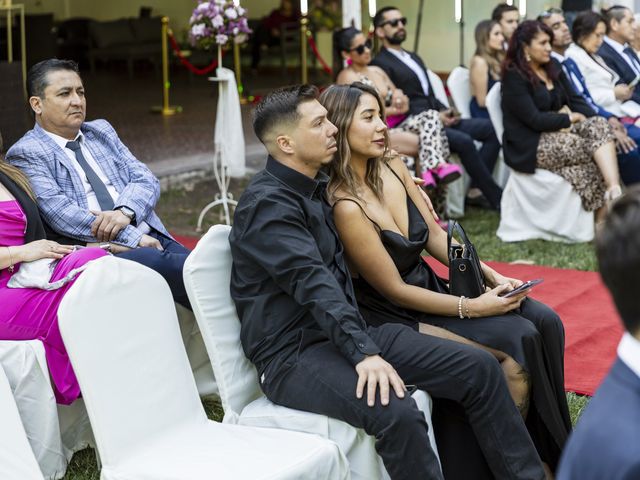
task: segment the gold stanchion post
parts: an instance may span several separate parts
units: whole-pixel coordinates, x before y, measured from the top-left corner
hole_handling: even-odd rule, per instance
[[[247,104],[248,101],[244,94],[244,88],[242,82],[241,68],[240,53],[240,45],[236,43],[234,38],[233,45],[234,63],[234,67],[237,85],[238,92],[241,104]]]
[[[301,83],[306,84],[308,81],[308,74],[307,47],[308,25],[308,19],[306,15],[303,15],[300,21],[301,45]]]
[[[21,62],[23,82],[23,92],[25,99],[27,98],[26,85],[27,64],[26,57],[26,43],[25,20],[25,8],[23,4],[12,4],[11,0],[0,1],[0,11],[6,11],[6,17],[7,29],[6,33],[7,37],[7,59],[8,63],[13,63],[13,12],[14,10],[19,12],[20,22],[20,42]]]
[[[169,74],[168,45],[168,40],[169,28],[168,26],[169,18],[165,16],[161,18],[162,29],[161,33],[162,37],[162,64],[163,98],[163,106],[156,106],[152,107],[152,112],[161,114],[165,116],[173,115],[182,111],[182,106],[170,106],[169,99],[169,91],[170,87]]]

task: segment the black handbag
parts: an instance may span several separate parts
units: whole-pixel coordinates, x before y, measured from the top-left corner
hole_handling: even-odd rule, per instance
[[[451,294],[457,296],[464,296],[468,298],[474,298],[479,296],[485,292],[485,281],[480,262],[475,248],[468,238],[462,226],[456,221],[450,220],[448,224],[447,240],[449,263],[449,286]],[[462,242],[460,245],[452,244],[452,239],[454,231],[458,234]]]

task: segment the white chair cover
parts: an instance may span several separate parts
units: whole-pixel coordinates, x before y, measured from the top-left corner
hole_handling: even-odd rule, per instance
[[[48,480],[62,478],[66,471],[67,464],[74,452],[93,444],[93,437],[84,405],[81,399],[68,406],[57,405],[50,381],[43,344],[37,340],[29,341],[0,341],[0,365],[6,374],[30,444],[44,477]]]
[[[43,480],[43,476],[27,438],[8,380],[0,364],[0,478],[4,480]]]
[[[447,79],[447,85],[454,103],[457,109],[461,114],[462,118],[471,118],[470,105],[471,99],[472,97],[470,87],[470,72],[466,67],[458,66],[451,71]]]
[[[594,214],[584,210],[580,198],[568,182],[561,177],[547,170],[536,169],[534,174],[521,173],[511,169],[503,194],[501,204],[501,219],[496,235],[505,242],[512,242],[533,239],[540,239],[570,243],[591,241],[594,236]],[[490,90],[487,97],[487,106],[492,123],[500,141],[502,141],[504,129],[501,105],[501,85],[498,81]]]
[[[372,480],[389,477],[374,447],[374,439],[361,430],[353,427],[344,422],[321,415],[296,410],[272,404],[261,392],[255,368],[244,355],[240,341],[240,324],[229,290],[232,259],[228,239],[230,227],[223,225],[214,225],[201,240],[185,262],[184,271],[185,285],[206,345],[216,377],[225,414],[224,422],[266,427],[272,427],[313,433],[335,441],[348,459],[352,479]],[[437,456],[431,420],[431,398],[424,392],[418,391],[413,397],[423,412],[429,425],[430,440]]]
[[[486,98],[486,104],[490,119],[497,137],[501,144],[503,143],[503,132],[504,134],[503,116],[501,108],[501,82],[497,82],[489,91]]]
[[[348,477],[346,461],[335,444],[317,437],[272,429],[261,429],[219,424],[208,420],[202,406],[181,337],[169,287],[159,274],[137,263],[113,257],[104,257],[94,262],[68,291],[59,308],[60,329],[82,391],[102,462],[101,480],[135,479],[140,480],[191,480],[207,478],[234,479],[242,478],[261,479],[340,479]]]
[[[214,141],[216,146],[219,150],[222,164],[228,167],[228,175],[232,177],[242,177],[246,174],[245,143],[239,97],[234,72],[226,68],[219,67],[216,71],[219,82],[219,95],[217,107]]]

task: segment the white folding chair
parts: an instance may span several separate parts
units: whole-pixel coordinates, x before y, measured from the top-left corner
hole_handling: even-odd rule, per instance
[[[451,71],[447,79],[447,85],[454,103],[457,109],[461,114],[462,118],[466,119],[471,118],[470,106],[471,98],[471,93],[469,79],[470,72],[466,67],[458,66]]]
[[[37,461],[32,450],[23,427],[19,412],[13,397],[13,393],[2,366],[0,366],[0,478],[4,480],[44,480]]]
[[[224,422],[265,427],[273,427],[312,433],[335,441],[348,459],[352,478],[358,480],[374,480],[389,477],[374,447],[374,438],[342,421],[312,413],[300,411],[276,405],[269,401],[260,390],[256,370],[245,356],[240,341],[240,324],[229,290],[232,260],[228,239],[230,227],[223,225],[214,225],[200,240],[185,262],[184,271],[185,285],[205,342],[218,383],[220,395],[225,413]],[[425,415],[429,428],[431,445],[437,455],[431,420],[431,399],[425,392],[419,391],[412,396]]]
[[[262,429],[218,423],[208,420],[203,409],[181,337],[169,287],[159,274],[137,263],[113,257],[104,257],[92,263],[69,290],[59,308],[60,329],[82,391],[102,462],[101,480],[130,479],[142,480],[241,479],[348,479],[348,465],[335,444],[315,436],[273,429]]]
[[[570,243],[592,241],[594,234],[594,213],[585,211],[579,196],[567,181],[558,175],[543,169],[536,169],[534,174],[527,174],[510,169],[508,179],[502,195],[500,223],[496,235],[505,242],[512,242],[533,239],[540,239]],[[502,141],[504,129],[501,105],[501,83],[496,83],[489,92],[487,98],[487,106],[492,123],[500,141]]]

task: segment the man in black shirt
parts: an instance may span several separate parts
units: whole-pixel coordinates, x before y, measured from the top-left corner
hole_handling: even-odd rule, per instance
[[[454,400],[463,406],[493,473],[497,479],[544,479],[542,465],[508,390],[496,358],[481,349],[421,334],[404,325],[388,324],[378,328],[368,327],[359,313],[342,246],[337,235],[325,193],[328,177],[319,170],[331,161],[336,150],[336,127],[328,121],[326,109],[316,100],[318,90],[310,85],[282,88],[265,97],[255,111],[254,130],[270,154],[266,168],[256,175],[239,200],[229,241],[233,257],[231,291],[241,322],[241,339],[246,356],[256,365],[264,394],[275,403],[340,419],[376,437],[376,447],[392,479],[443,479],[435,454],[429,445],[425,418],[407,392],[404,381],[439,397]]]

